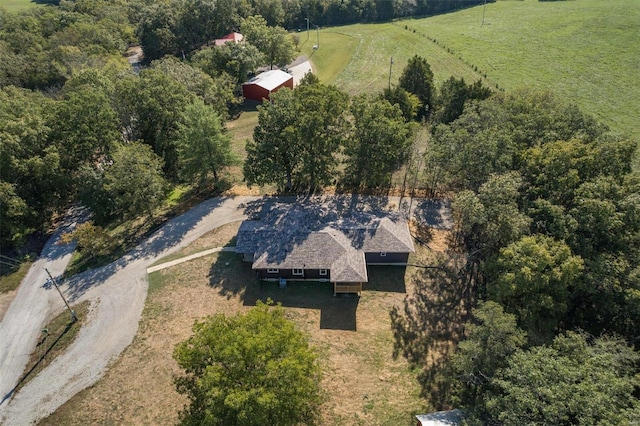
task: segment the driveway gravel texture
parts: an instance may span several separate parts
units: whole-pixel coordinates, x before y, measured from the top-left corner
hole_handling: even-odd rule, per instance
[[[0,323],[0,425],[30,425],[47,416],[80,391],[90,386],[102,377],[109,365],[133,341],[145,302],[148,287],[147,268],[156,261],[185,247],[206,233],[220,226],[257,214],[264,203],[273,201],[304,202],[308,198],[239,196],[235,197],[218,197],[207,200],[185,213],[169,221],[126,255],[113,263],[94,270],[90,270],[61,281],[61,289],[72,305],[87,300],[91,303],[84,325],[73,344],[53,362],[14,394],[13,390],[18,382],[47,321],[66,307],[55,290],[47,284],[45,268],[55,277],[60,277],[68,263],[75,248],[73,244],[58,244],[60,235],[71,230],[87,216],[79,210],[72,210],[64,223],[47,242],[39,259],[34,264],[23,281],[14,300]],[[407,211],[426,224],[438,228],[449,229],[452,225],[448,201],[401,199],[397,197],[366,197],[354,195],[336,197],[314,197],[313,201],[347,203],[354,207],[371,204],[374,208],[388,206]]]

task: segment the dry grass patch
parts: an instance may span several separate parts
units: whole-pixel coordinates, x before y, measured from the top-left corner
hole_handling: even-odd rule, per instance
[[[233,253],[223,252],[200,258],[150,275],[150,288],[139,330],[134,341],[97,384],[77,395],[41,424],[50,425],[119,424],[171,424],[176,422],[178,413],[187,400],[175,391],[171,377],[181,372],[172,357],[174,345],[190,336],[193,320],[218,313],[230,315],[251,309],[256,300],[272,299],[285,307],[288,317],[310,336],[311,341],[320,351],[324,374],[322,385],[328,399],[322,408],[322,424],[341,425],[375,424],[406,425],[413,424],[412,414],[426,410],[426,403],[419,396],[420,388],[415,375],[404,359],[392,359],[393,341],[389,312],[392,306],[401,306],[405,296],[405,284],[416,268],[381,267],[371,271],[371,279],[361,297],[353,296],[334,297],[330,283],[291,282],[284,290],[274,283],[258,283],[249,266]],[[196,242],[193,246],[224,245],[219,242],[232,229],[224,227]]]
[[[89,311],[90,302],[86,301],[72,307],[76,315],[76,321],[72,321],[69,311],[65,310],[49,321],[43,329],[41,336],[25,367],[25,373],[16,386],[16,391],[20,389],[41,371],[54,361],[57,356],[63,353],[74,341]]]
[[[153,265],[157,265],[177,259],[181,258],[216,247],[233,246],[235,245],[235,235],[236,237],[241,221],[226,224],[207,233],[188,246],[177,252],[163,258],[153,263]]]

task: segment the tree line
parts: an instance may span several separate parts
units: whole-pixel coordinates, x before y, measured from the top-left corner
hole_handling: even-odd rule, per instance
[[[209,181],[217,182],[226,167],[238,163],[231,153],[230,139],[224,128],[225,121],[238,111],[240,86],[249,73],[264,65],[282,65],[294,59],[294,46],[291,38],[282,28],[270,27],[262,16],[249,16],[240,23],[247,40],[242,46],[228,44],[214,49],[205,45],[186,60],[164,56],[153,61],[137,75],[123,56],[128,45],[136,41],[147,6],[139,2],[78,1],[63,2],[57,7],[36,8],[12,15],[0,9],[0,161],[0,242],[4,250],[20,247],[33,232],[46,230],[53,216],[76,199],[93,210],[95,223],[100,225],[149,213],[163,203],[170,188],[184,183],[198,187]]]
[[[140,21],[137,27],[137,34],[151,60],[167,55],[188,54],[202,45],[231,31],[240,31],[243,19],[260,14],[270,27],[280,27],[289,31],[312,29],[318,26],[331,26],[365,22],[383,22],[402,17],[431,15],[480,4],[483,0],[248,0],[228,0],[224,2],[217,2],[210,0],[169,0],[148,5],[142,2],[138,5]]]
[[[449,120],[462,113],[464,99],[481,99],[490,96],[490,90],[479,82],[469,85],[462,79],[451,78],[444,83],[438,92],[434,86],[433,74],[427,61],[417,55],[410,59],[399,80],[399,84],[378,94],[359,95],[351,99],[337,88],[320,83],[313,74],[308,74],[296,89],[279,91],[259,107],[258,124],[254,131],[253,139],[246,143],[247,158],[244,164],[244,178],[247,183],[261,185],[272,184],[284,191],[313,192],[330,185],[352,190],[388,188],[392,174],[407,164],[413,148],[419,123],[428,120]]]
[[[417,293],[407,299],[405,311],[392,311],[397,351],[425,369],[421,377],[425,394],[430,394],[437,405],[465,408],[470,424],[627,424],[638,418],[640,407],[637,399],[640,334],[640,284],[638,274],[640,223],[638,219],[638,172],[632,166],[637,142],[615,134],[576,107],[560,101],[549,93],[524,90],[508,93],[495,93],[486,99],[465,102],[461,115],[451,122],[435,124],[425,159],[423,182],[437,192],[455,193],[452,206],[456,224],[449,256],[440,260],[447,273],[426,270],[421,279],[439,288],[454,289],[445,316],[453,310],[463,311],[457,318],[464,323],[455,329],[452,337],[459,342],[453,350],[445,349],[452,333],[440,335],[443,325],[421,314],[438,304],[422,283]],[[427,361],[429,352],[445,352],[445,357],[436,365]],[[456,246],[464,255],[456,255]]]

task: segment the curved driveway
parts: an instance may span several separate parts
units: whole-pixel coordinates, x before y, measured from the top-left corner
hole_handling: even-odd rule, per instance
[[[66,296],[73,302],[91,300],[91,308],[86,322],[72,345],[51,364],[31,380],[15,395],[0,405],[0,423],[8,425],[24,425],[31,424],[53,412],[79,391],[95,383],[104,373],[110,361],[114,359],[131,343],[136,333],[148,287],[146,268],[158,259],[179,250],[212,229],[244,218],[243,203],[256,200],[260,197],[233,197],[207,200],[184,214],[171,220],[128,254],[112,264],[75,276],[63,285]],[[74,247],[54,245],[56,238],[52,238],[43,251],[44,255],[31,269],[0,325],[0,337],[2,341],[0,352],[0,387],[3,399],[16,384],[51,310],[59,310],[63,304],[56,292],[42,289],[45,280],[43,267],[47,267],[54,276],[61,274]]]

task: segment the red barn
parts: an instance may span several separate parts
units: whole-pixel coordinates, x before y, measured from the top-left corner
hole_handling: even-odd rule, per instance
[[[283,87],[287,87],[293,90],[294,84],[293,76],[281,70],[272,70],[261,73],[242,85],[242,90],[243,96],[247,99],[259,101],[270,98],[271,93],[275,92]]]
[[[230,42],[231,43],[236,43],[236,44],[241,42],[244,40],[244,36],[242,34],[235,32],[233,32],[226,35],[220,39],[215,39],[214,41],[214,45],[216,46],[220,46]]]

